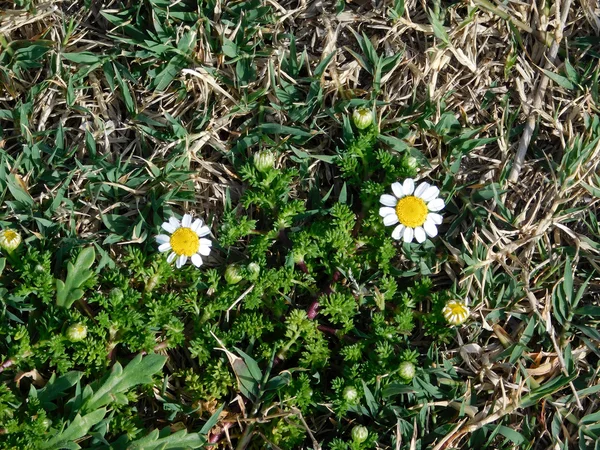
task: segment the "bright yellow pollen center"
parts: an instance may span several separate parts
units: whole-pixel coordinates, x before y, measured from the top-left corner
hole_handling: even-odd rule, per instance
[[[3,232],[3,236],[9,243],[17,239],[17,234],[15,231],[11,230],[4,230]]]
[[[456,302],[452,302],[448,304],[449,309],[451,310],[451,314],[461,316],[465,314],[466,310],[463,304]]]
[[[401,224],[407,227],[413,228],[421,226],[425,223],[427,217],[428,211],[427,205],[422,199],[415,196],[406,196],[398,200],[395,208],[398,219]]]
[[[191,229],[186,227],[180,227],[170,236],[170,242],[173,252],[179,256],[183,255],[190,257],[198,251],[200,244],[198,234]]]

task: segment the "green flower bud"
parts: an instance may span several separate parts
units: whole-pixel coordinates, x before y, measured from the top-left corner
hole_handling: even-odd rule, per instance
[[[260,151],[255,153],[253,159],[254,157],[254,164],[256,168],[259,172],[265,172],[271,168],[273,168],[275,163],[275,157],[273,153],[269,151]]]
[[[247,267],[247,270],[249,275],[249,279],[251,280],[255,280],[258,276],[260,273],[260,266],[256,263],[252,262],[254,263],[250,263]]]
[[[228,284],[233,285],[238,283],[243,280],[243,278],[237,265],[233,264],[230,264],[226,269],[224,276],[225,279]]]
[[[44,418],[42,421],[42,426],[43,424],[44,429],[48,429],[52,424],[52,420],[51,420],[48,418]]]
[[[67,330],[66,335],[68,339],[72,342],[77,342],[81,341],[85,339],[87,335],[87,326],[82,323],[77,323],[70,326]]]
[[[364,108],[358,108],[360,109],[355,109],[352,115],[352,119],[354,124],[359,130],[363,130],[369,127],[373,122],[373,116],[372,112],[368,109]]]
[[[418,165],[418,162],[416,158],[411,156],[407,158],[407,163],[408,167],[412,169],[416,169]]]
[[[110,296],[114,301],[119,302],[123,300],[124,295],[123,291],[119,288],[113,288],[110,292]]]
[[[358,394],[357,390],[353,387],[349,386],[344,389],[343,393],[343,397],[346,401],[350,402],[354,402],[358,399]]]
[[[403,380],[404,381],[408,383],[409,382],[414,378],[416,370],[415,366],[412,362],[408,361],[405,361],[400,364],[399,369],[399,375]]]
[[[21,236],[16,230],[10,229],[5,229],[0,232],[0,248],[1,248],[8,253],[13,253],[20,244],[22,240]]]
[[[363,426],[359,425],[355,426],[354,426],[351,432],[352,439],[356,442],[359,443],[365,442],[367,438],[369,433],[367,428]]]

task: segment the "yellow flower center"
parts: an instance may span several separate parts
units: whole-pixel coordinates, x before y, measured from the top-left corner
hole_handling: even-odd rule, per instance
[[[414,196],[406,196],[398,200],[395,208],[398,219],[400,223],[407,227],[413,228],[418,227],[423,225],[427,218],[428,210],[426,203],[421,198]]]
[[[450,301],[446,303],[446,304],[442,312],[446,320],[451,324],[455,325],[459,325],[463,323],[469,316],[469,310],[466,305],[459,301]]]
[[[183,255],[190,257],[198,251],[200,244],[198,234],[191,229],[186,227],[180,227],[170,236],[170,242],[173,252],[180,256]]]
[[[12,241],[18,240],[18,236],[16,232],[12,230],[4,230],[2,233],[4,238],[9,244],[13,242]]]

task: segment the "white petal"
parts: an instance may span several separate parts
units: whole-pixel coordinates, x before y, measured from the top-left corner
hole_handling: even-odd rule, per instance
[[[440,191],[437,187],[433,186],[429,186],[422,194],[420,197],[426,202],[428,202],[434,199],[438,196]]]
[[[397,215],[395,214],[390,214],[392,215],[388,215],[383,218],[383,222],[385,226],[390,226],[395,224],[399,222]]]
[[[404,231],[405,226],[401,224],[399,224],[399,225],[395,227],[391,234],[392,238],[396,240],[400,240]]]
[[[190,227],[194,232],[198,232],[197,231],[202,225],[202,220],[198,218],[198,219],[195,220]]]
[[[414,236],[418,243],[423,243],[426,239],[426,235],[424,230],[423,227],[416,227],[414,231]]]
[[[191,226],[192,222],[192,216],[189,214],[184,214],[183,218],[182,219],[182,226],[188,228]]]
[[[403,192],[402,184],[398,182],[394,182],[396,183],[392,183],[391,187],[394,194],[397,198],[400,198],[404,196],[404,190]]]
[[[381,207],[379,210],[379,215],[383,217],[393,214],[395,215],[395,209],[391,207]]]
[[[431,186],[430,184],[426,182],[423,182],[417,186],[415,190],[414,195],[417,197],[422,198],[422,194]]]
[[[212,241],[208,239],[204,238],[201,238],[199,241],[200,246],[203,246],[212,247]]]
[[[169,218],[169,223],[175,227],[176,229],[181,227],[181,223],[180,222],[177,218],[173,217]]]
[[[165,252],[169,250],[171,250],[171,244],[169,242],[159,245],[158,250],[160,252]]]
[[[196,232],[199,237],[202,237],[210,234],[210,230],[208,226],[204,225],[205,226],[200,227]]]
[[[396,206],[397,202],[397,198],[391,195],[387,194],[383,194],[380,198],[380,202],[384,205],[389,207],[393,207]]]
[[[197,267],[200,267],[202,264],[202,259],[199,254],[193,254],[191,258],[192,263]]]
[[[177,253],[172,252],[167,258],[167,262],[170,263],[172,263],[175,259],[177,255],[175,254]]]
[[[177,259],[176,262],[176,266],[177,268],[181,268],[187,261],[188,257],[184,255],[180,255]]]
[[[170,233],[171,233],[175,232],[178,227],[177,227],[173,225],[169,222],[164,222],[161,226],[164,230]]]
[[[412,195],[414,191],[414,180],[410,178],[409,178],[404,181],[403,185],[403,189],[404,195]]]
[[[432,238],[436,236],[437,236],[438,233],[437,228],[433,220],[427,219],[423,225],[424,230],[427,234],[428,236]]]
[[[435,211],[433,212],[439,211],[445,207],[445,205],[444,201],[440,198],[436,198],[427,204],[429,211]]]
[[[205,256],[207,256],[209,255],[211,251],[211,247],[209,246],[205,246],[201,245],[198,250],[198,254]]]
[[[428,222],[430,219],[434,224],[438,225],[442,224],[443,220],[443,216],[439,214],[435,213],[428,213],[427,218]]]
[[[414,234],[414,229],[409,227],[406,227],[403,234],[403,238],[404,242],[408,243],[412,242]]]
[[[171,241],[169,236],[164,234],[160,234],[155,237],[156,242],[159,244],[163,244]]]

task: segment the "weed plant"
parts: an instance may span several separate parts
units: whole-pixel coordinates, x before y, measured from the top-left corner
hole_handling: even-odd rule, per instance
[[[539,4],[397,0],[383,3],[159,0],[47,2],[15,0],[0,5],[0,449],[332,449],[600,449],[599,375],[600,153],[598,8],[586,1]],[[411,207],[423,206],[419,223],[397,198],[412,195],[411,180],[418,180]],[[174,236],[179,225],[191,231],[176,243]],[[186,222],[189,213],[203,222]]]

